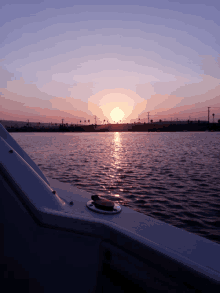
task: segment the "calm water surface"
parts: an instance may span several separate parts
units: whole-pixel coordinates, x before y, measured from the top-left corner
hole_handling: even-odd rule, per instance
[[[79,188],[115,201],[122,205],[127,206],[139,212],[163,221],[180,228],[207,238],[220,244],[220,132],[156,133],[143,133],[113,132],[111,133],[10,133],[13,137],[38,165],[47,177],[53,178],[63,182],[71,183]]]

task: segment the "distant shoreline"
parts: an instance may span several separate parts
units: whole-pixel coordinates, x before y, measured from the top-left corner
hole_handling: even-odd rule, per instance
[[[218,120],[218,123],[209,123],[206,121],[168,121],[161,121],[157,122],[145,123],[137,122],[139,123],[106,124],[98,125],[92,124],[88,125],[70,124],[57,124],[34,122],[14,121],[0,120],[0,123],[6,128],[8,132],[179,132],[183,131],[187,132],[202,131],[220,131],[220,120]]]
[[[97,125],[84,125],[78,126],[79,125],[74,125],[66,126],[68,125],[50,126],[27,126],[27,125],[19,127],[15,127],[13,126],[9,127],[5,126],[8,132],[182,132],[215,131],[220,131],[220,123],[194,123],[182,123],[178,124],[174,123],[147,123],[143,124],[139,123],[135,124],[119,124]]]
[[[82,133],[92,133],[109,132],[149,132],[147,133],[152,132],[184,132],[186,131],[180,130],[170,130],[158,131],[154,130],[148,131],[139,131],[135,130],[131,131],[122,130],[108,131],[99,131],[101,130],[93,131],[62,131],[40,130],[30,131],[22,130],[14,131],[16,130],[7,129],[8,132],[13,133],[19,133],[23,132],[30,133],[34,132],[55,133],[75,133],[73,132]],[[220,132],[220,129],[216,130],[190,130],[186,132],[206,132],[206,131],[211,132]]]

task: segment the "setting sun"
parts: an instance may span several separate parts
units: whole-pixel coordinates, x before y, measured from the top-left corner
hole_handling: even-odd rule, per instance
[[[136,93],[130,90],[126,90],[121,88],[115,89],[108,89],[101,91],[90,97],[88,101],[88,110],[92,112],[93,114],[97,116],[100,121],[108,121],[111,123],[118,122],[123,119],[123,123],[128,123],[132,119],[136,119],[140,113],[141,113],[145,110],[147,101],[143,99]]]
[[[118,122],[118,121],[122,120],[125,115],[125,113],[118,107],[117,107],[113,109],[110,114],[111,117],[114,122]]]

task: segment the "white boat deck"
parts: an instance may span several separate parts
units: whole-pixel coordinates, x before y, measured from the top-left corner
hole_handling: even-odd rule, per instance
[[[132,209],[122,206],[122,212],[115,215],[108,215],[95,213],[87,208],[86,204],[91,198],[92,195],[75,187],[68,183],[63,183],[53,179],[48,179],[51,185],[57,192],[57,194],[68,204],[71,200],[75,204],[70,208],[71,212],[70,213],[69,208],[62,214],[71,213],[72,217],[82,219],[87,219],[94,223],[102,223],[105,227],[110,227],[117,231],[126,235],[150,247],[178,260],[179,261],[213,278],[215,274],[216,279],[220,281],[220,245],[207,239],[168,224],[132,210]],[[94,233],[105,238],[105,236],[99,234],[106,232],[102,229],[98,233],[98,228]]]

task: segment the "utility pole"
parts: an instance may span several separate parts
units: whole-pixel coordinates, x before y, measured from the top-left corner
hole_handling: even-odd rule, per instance
[[[62,119],[62,127],[63,125],[63,120],[65,119]]]
[[[212,107],[208,107],[208,124],[209,122],[209,109]]]
[[[149,123],[149,113],[151,112],[147,112],[148,114],[148,125]]]
[[[96,115],[95,117],[95,126],[96,124]]]

